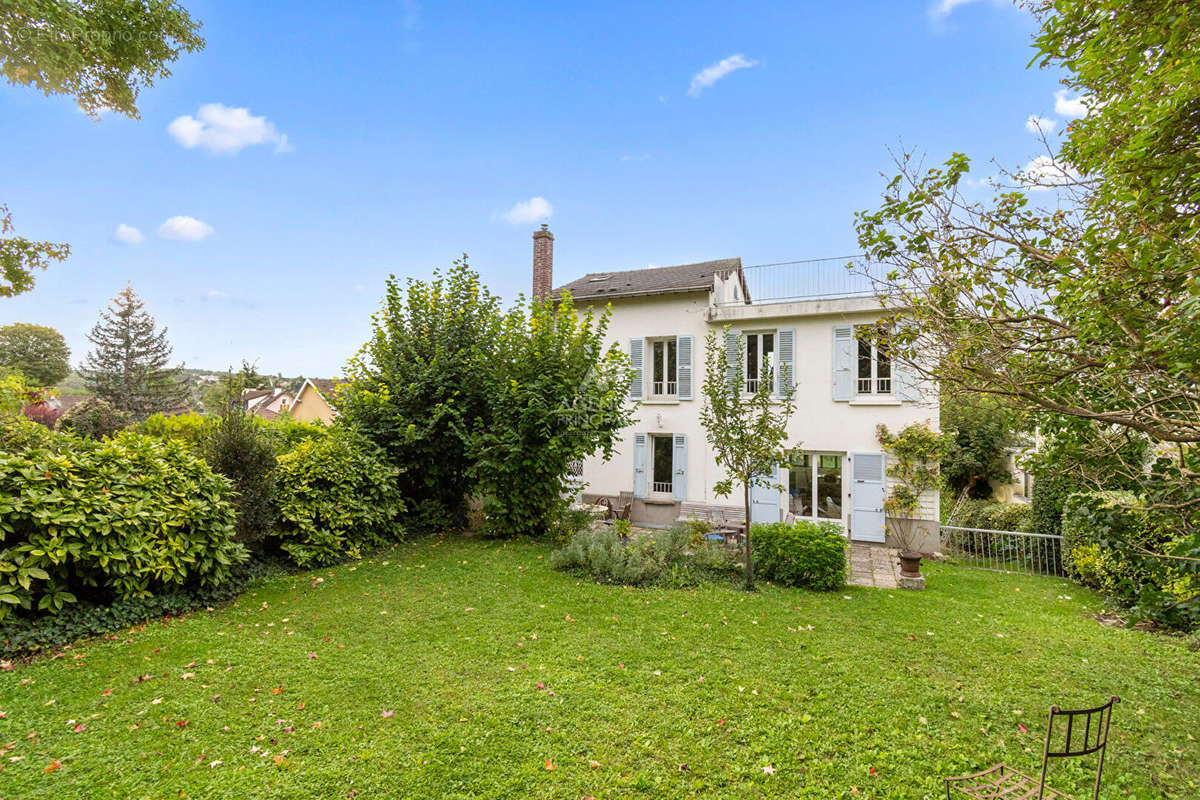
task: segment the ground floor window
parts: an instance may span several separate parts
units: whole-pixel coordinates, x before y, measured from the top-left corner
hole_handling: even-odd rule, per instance
[[[659,494],[671,494],[673,490],[673,437],[669,435],[651,435],[652,451],[652,492]]]
[[[828,519],[839,520],[843,519],[842,504],[843,493],[842,472],[842,454],[804,453],[794,453],[789,468],[789,510],[796,518]]]

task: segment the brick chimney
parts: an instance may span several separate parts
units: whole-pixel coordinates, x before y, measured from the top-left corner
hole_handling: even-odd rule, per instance
[[[554,235],[548,230],[547,224],[543,223],[540,229],[533,233],[533,275],[532,294],[535,299],[546,299],[552,290],[553,248]]]

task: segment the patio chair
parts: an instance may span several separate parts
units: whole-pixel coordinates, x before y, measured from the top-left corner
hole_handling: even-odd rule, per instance
[[[617,514],[617,519],[630,521],[633,504],[633,496],[632,492],[626,492],[622,491],[619,495],[615,510]]]
[[[1098,800],[1112,708],[1120,699],[1114,695],[1107,704],[1095,708],[1079,710],[1062,710],[1057,706],[1051,707],[1040,779],[1035,779],[1004,764],[999,764],[979,773],[946,779],[946,798],[950,800],[952,789],[979,800],[1042,800],[1048,798],[1071,800],[1069,796],[1046,785],[1047,768],[1051,758],[1083,757],[1099,752],[1092,800]],[[1055,737],[1056,720],[1065,717],[1066,736]]]

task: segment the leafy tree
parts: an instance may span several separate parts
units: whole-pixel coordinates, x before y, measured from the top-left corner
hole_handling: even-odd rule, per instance
[[[225,380],[226,400],[221,418],[204,443],[204,458],[215,471],[229,479],[235,491],[234,505],[237,512],[237,540],[244,542],[259,542],[269,534],[275,519],[274,507],[276,456],[273,446],[264,429],[239,401],[244,385],[255,378],[253,368],[247,363],[237,378],[230,369]]]
[[[347,386],[339,399],[343,419],[384,449],[391,463],[406,468],[396,479],[407,506],[409,527],[426,531],[461,527],[466,521],[466,498],[474,488],[469,474],[473,461],[469,451],[477,420],[486,419],[490,405],[492,359],[502,323],[498,298],[483,287],[464,256],[444,275],[436,272],[429,282],[410,279],[402,286],[393,275],[388,279],[382,307],[373,318],[373,334],[347,366]]]
[[[87,337],[96,348],[86,357],[82,371],[88,387],[95,395],[106,400],[119,410],[129,413],[137,421],[155,413],[179,407],[185,400],[188,391],[180,379],[181,369],[167,367],[173,350],[166,338],[167,329],[157,330],[154,318],[144,310],[144,304],[131,286],[127,286],[101,314],[101,318]]]
[[[74,96],[82,110],[98,120],[101,112],[116,112],[135,119],[140,116],[136,104],[140,90],[171,74],[167,66],[183,53],[203,49],[204,41],[198,34],[200,26],[181,6],[169,0],[0,0],[0,73],[10,84],[35,87],[47,95],[62,94]],[[13,229],[8,207],[0,203],[0,297],[14,296],[34,287],[33,271],[46,268],[51,260],[64,261],[70,253],[69,245],[35,241],[7,235]]]
[[[944,166],[926,170],[907,153],[898,157],[900,172],[889,184],[880,210],[858,214],[859,241],[872,257],[892,268],[880,288],[900,297],[905,324],[896,342],[899,357],[941,380],[944,392],[971,391],[1005,397],[1019,409],[1063,415],[1139,431],[1157,441],[1193,445],[1200,440],[1200,324],[1200,150],[1190,145],[1200,139],[1200,81],[1193,80],[1200,60],[1200,5],[1179,0],[1127,4],[1118,0],[1063,0],[1035,4],[1043,26],[1035,42],[1041,64],[1066,68],[1065,86],[1086,95],[1089,114],[1071,125],[1056,168],[1027,170],[1011,175],[1019,185],[981,202],[968,198],[959,185],[969,169],[968,157],[956,153]],[[1032,204],[1046,185],[1058,186],[1062,208],[1040,208]],[[917,354],[936,354],[938,358],[917,362]]]
[[[63,336],[55,328],[26,323],[14,323],[0,328],[0,366],[20,371],[32,384],[43,386],[54,386],[70,374],[69,358],[70,352]]]
[[[255,365],[243,360],[241,371],[235,372],[231,369],[214,383],[204,389],[201,400],[204,409],[208,414],[221,415],[234,404],[240,406],[245,389],[267,389],[273,386],[272,378],[258,374]]]
[[[12,217],[7,205],[0,204],[0,297],[11,297],[34,288],[34,270],[45,270],[51,261],[64,261],[70,254],[69,244],[33,241],[13,235]]]
[[[941,427],[945,434],[945,449],[941,461],[941,469],[947,486],[957,494],[965,493],[972,498],[985,499],[991,496],[992,490],[989,481],[1009,482],[1012,478],[1008,465],[1009,448],[1017,445],[1020,440],[1016,415],[996,401],[986,397],[951,396],[941,405]]]
[[[532,301],[526,308],[519,305],[504,317],[487,370],[489,381],[486,416],[477,421],[468,450],[473,463],[472,473],[490,533],[511,535],[515,533],[546,534],[562,516],[569,501],[571,464],[597,452],[611,456],[622,429],[632,422],[632,409],[624,402],[630,378],[628,358],[616,345],[604,346],[609,316],[607,310],[596,318],[590,310],[579,317],[569,295],[558,301]]]
[[[783,373],[780,383],[788,389],[775,397],[774,370],[784,367],[772,367],[768,378],[758,381],[757,389],[752,395],[745,395],[744,336],[737,334],[737,348],[727,347],[731,332],[726,326],[724,339],[719,341],[715,331],[710,331],[706,340],[706,372],[703,387],[704,403],[701,412],[701,421],[716,462],[728,476],[714,486],[714,494],[723,497],[730,496],[736,483],[743,487],[745,530],[743,554],[745,587],[752,590],[754,581],[753,558],[750,531],[750,493],[753,486],[777,486],[778,469],[787,464],[787,424],[794,410],[795,387],[790,375]]]
[[[927,169],[908,152],[898,156],[899,174],[889,182],[880,209],[858,215],[859,242],[871,257],[891,269],[879,287],[901,305],[899,335],[893,340],[896,357],[940,381],[944,394],[966,391],[997,395],[1049,427],[1080,419],[1093,429],[1085,441],[1103,442],[1111,431],[1122,430],[1143,438],[1158,457],[1148,471],[1143,463],[1124,463],[1123,474],[1137,485],[1152,509],[1174,514],[1175,524],[1190,535],[1168,554],[1200,572],[1200,310],[1200,106],[1200,5],[1188,0],[1042,0],[1032,6],[1042,26],[1034,41],[1038,65],[1064,70],[1064,86],[1082,97],[1089,113],[1069,125],[1060,147],[1025,169],[1005,174],[982,201],[962,191],[969,160],[955,153],[944,166]]]
[[[205,43],[199,33],[200,25],[178,4],[169,0],[91,0],[85,3],[74,0],[6,0],[0,3],[0,72],[11,84],[35,87],[47,95],[64,94],[75,96],[81,110],[96,118],[102,112],[116,112],[135,119],[140,116],[136,104],[141,90],[170,75],[167,65],[177,59],[181,53],[201,50]]]

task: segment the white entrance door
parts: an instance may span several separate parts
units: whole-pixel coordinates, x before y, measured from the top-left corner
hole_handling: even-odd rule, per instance
[[[751,506],[751,523],[774,523],[780,521],[780,490],[775,486],[752,486],[750,494]]]
[[[851,453],[850,458],[852,479],[851,492],[850,538],[855,541],[884,542],[886,538],[885,526],[884,503],[886,488],[885,453]]]

